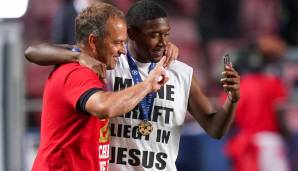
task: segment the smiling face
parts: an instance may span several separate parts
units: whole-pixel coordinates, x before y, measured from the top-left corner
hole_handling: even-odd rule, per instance
[[[129,32],[131,32],[130,37],[130,38],[133,42],[133,45],[135,53],[135,58],[140,61],[143,62],[147,62],[151,61],[153,62],[157,62],[163,57],[165,50],[167,42],[168,44],[169,38],[169,34],[170,28],[167,17],[161,17],[163,18],[159,18],[145,21],[143,25],[139,28],[130,28]]]
[[[107,68],[111,69],[115,68],[116,62],[118,58],[121,54],[125,53],[125,43],[127,39],[127,27],[123,12],[117,8],[109,4],[103,3],[98,3],[85,9],[76,17],[75,21],[76,39],[76,43],[81,49],[85,53],[94,58],[106,64]]]
[[[105,34],[103,38],[104,39],[97,39],[96,43],[95,43],[97,59],[106,64],[108,69],[114,69],[116,65],[116,63],[121,54],[125,54],[125,44],[127,40],[127,26],[125,20],[122,18],[112,17],[114,18],[109,18],[106,23],[105,30]]]

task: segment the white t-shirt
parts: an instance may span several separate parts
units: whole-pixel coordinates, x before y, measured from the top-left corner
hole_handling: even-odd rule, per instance
[[[167,70],[167,73],[170,78],[168,82],[161,89],[157,94],[154,100],[153,108],[148,120],[153,124],[153,130],[151,134],[147,136],[142,136],[137,133],[138,125],[141,121],[138,107],[134,110],[120,117],[110,119],[110,129],[111,133],[110,150],[110,171],[147,171],[160,170],[175,171],[176,169],[175,162],[177,157],[179,145],[181,130],[187,110],[188,100],[193,70],[191,67],[179,61],[175,61],[175,63],[171,64]],[[126,88],[134,84],[131,75],[126,55],[122,55],[118,60],[116,69],[107,72],[107,86],[109,90],[118,91],[121,89]],[[136,61],[142,80],[147,76],[150,63],[141,63]]]

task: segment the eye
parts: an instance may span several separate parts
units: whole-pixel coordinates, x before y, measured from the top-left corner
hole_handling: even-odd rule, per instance
[[[122,41],[114,41],[114,44],[119,45],[123,43]]]
[[[158,38],[160,34],[156,32],[155,33],[151,33],[150,36],[150,37],[154,38]]]

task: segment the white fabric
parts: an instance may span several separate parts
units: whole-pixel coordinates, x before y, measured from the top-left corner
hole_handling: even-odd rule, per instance
[[[255,145],[258,147],[259,151],[258,155],[259,167],[260,171],[289,171],[289,166],[286,154],[284,143],[281,136],[279,134],[271,132],[262,132],[255,135],[254,140]]]
[[[175,61],[167,70],[167,73],[170,79],[164,87],[164,91],[160,91],[157,95],[154,102],[154,106],[149,120],[152,124],[154,128],[152,133],[146,137],[142,136],[142,137],[137,134],[137,127],[141,120],[139,118],[139,110],[134,110],[122,117],[110,119],[111,140],[110,143],[110,171],[152,171],[156,170],[171,171],[175,171],[176,169],[175,162],[177,157],[179,145],[181,130],[186,114],[189,94],[193,71],[191,67],[179,61]],[[121,83],[123,86],[132,82],[131,76],[126,56],[122,55],[118,61],[116,69],[112,70],[107,73],[107,85],[110,90],[118,91]],[[148,71],[149,63],[142,63],[136,62],[138,66],[142,79],[148,75]]]

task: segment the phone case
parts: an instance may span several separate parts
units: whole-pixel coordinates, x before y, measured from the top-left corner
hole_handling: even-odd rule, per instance
[[[229,54],[227,54],[223,56],[223,60],[224,68],[226,67],[224,66],[231,64],[231,59]]]

